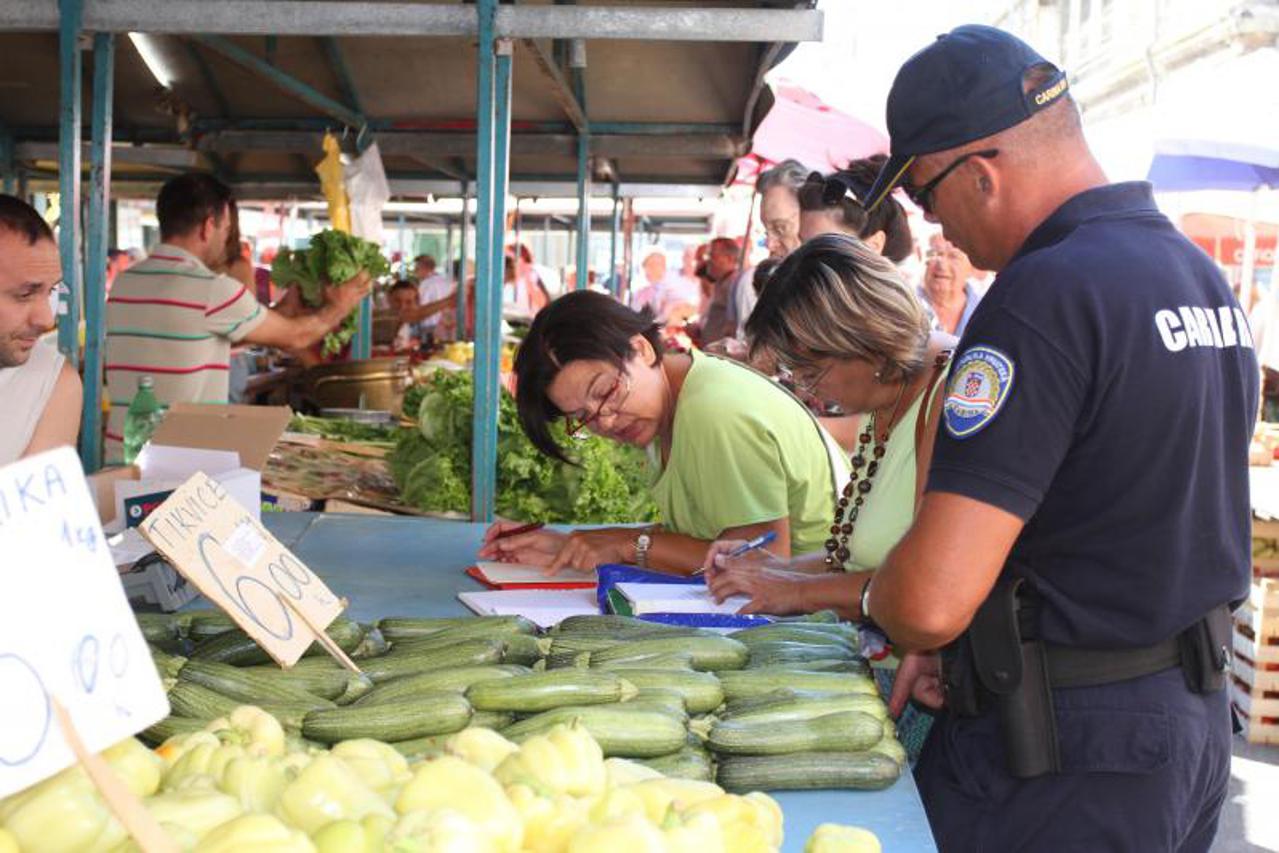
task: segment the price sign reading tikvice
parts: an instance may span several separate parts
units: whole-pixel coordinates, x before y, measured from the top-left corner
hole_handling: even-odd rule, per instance
[[[54,710],[61,705],[88,751],[97,752],[154,724],[170,712],[164,691],[113,564],[79,460],[71,448],[61,448],[0,468],[0,718],[0,797],[17,791],[72,764],[75,759]]]
[[[211,477],[197,472],[149,515],[140,528],[142,535],[209,599],[223,609],[282,666],[292,666],[321,632],[339,615],[344,606],[318,577],[280,543]]]

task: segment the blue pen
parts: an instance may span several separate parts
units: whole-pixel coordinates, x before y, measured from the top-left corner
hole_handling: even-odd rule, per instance
[[[776,532],[770,531],[752,539],[730,552],[727,556],[734,558],[742,556],[750,552],[764,547],[773,542],[776,538]],[[704,568],[699,568],[691,573],[691,576],[696,576],[704,573]]]

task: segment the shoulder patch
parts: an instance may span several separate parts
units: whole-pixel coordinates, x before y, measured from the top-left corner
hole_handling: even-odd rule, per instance
[[[944,422],[948,433],[956,439],[966,438],[980,431],[996,417],[1012,390],[1015,372],[1014,363],[1005,354],[991,347],[979,345],[966,349],[956,361],[949,378],[943,409]]]

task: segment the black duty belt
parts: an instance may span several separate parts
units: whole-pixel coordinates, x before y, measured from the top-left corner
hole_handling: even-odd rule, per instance
[[[1127,649],[1091,649],[1044,644],[1050,684],[1055,688],[1090,687],[1124,681],[1163,671],[1181,665],[1182,659],[1181,644],[1177,637],[1151,646]]]

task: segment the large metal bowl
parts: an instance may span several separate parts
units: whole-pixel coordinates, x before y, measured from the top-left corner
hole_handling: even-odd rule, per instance
[[[294,408],[307,414],[314,414],[321,410],[337,408],[387,410],[397,416],[401,413],[404,393],[411,381],[411,373],[408,361],[402,358],[374,358],[360,361],[344,362],[319,365],[308,369],[299,379],[293,401]]]

